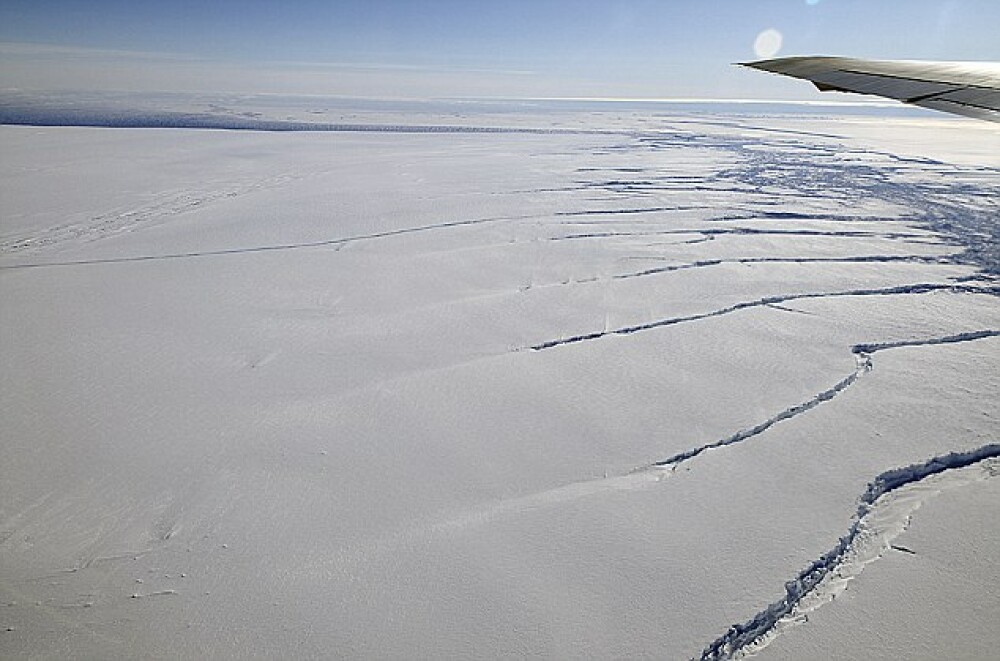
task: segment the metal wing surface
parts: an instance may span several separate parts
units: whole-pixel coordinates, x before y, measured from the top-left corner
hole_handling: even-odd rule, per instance
[[[927,108],[1000,123],[1000,63],[980,62],[946,62],[870,60],[836,57],[812,56],[782,58],[740,63],[744,66],[811,81],[820,91],[839,91],[875,95]]]

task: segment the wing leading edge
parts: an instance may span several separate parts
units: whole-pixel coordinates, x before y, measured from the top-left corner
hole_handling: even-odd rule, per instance
[[[744,66],[811,81],[821,91],[840,91],[876,95],[927,108],[1000,123],[1000,63],[970,62],[883,61],[833,57],[814,56],[810,57],[792,57],[740,63]]]

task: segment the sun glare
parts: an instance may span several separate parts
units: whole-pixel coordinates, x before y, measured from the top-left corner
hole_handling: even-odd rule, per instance
[[[757,57],[763,59],[773,58],[781,49],[783,38],[781,33],[777,29],[769,28],[759,33],[754,42],[754,51]]]

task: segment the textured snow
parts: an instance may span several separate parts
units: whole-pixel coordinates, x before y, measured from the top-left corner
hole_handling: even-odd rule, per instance
[[[995,649],[998,594],[988,559],[998,557],[995,466],[979,463],[926,476],[909,468],[997,443],[1000,352],[996,225],[1000,184],[1000,132],[972,121],[672,115],[642,113],[504,114],[505,132],[454,131],[452,118],[425,113],[412,123],[434,130],[398,131],[402,113],[364,116],[365,130],[280,131],[1,126],[0,397],[0,655],[7,657],[164,658],[326,656],[395,658],[542,657],[691,658],[786,595],[786,585],[831,550],[863,515],[858,501],[879,475],[909,476],[883,498],[916,498],[925,507],[885,518],[894,546],[879,546],[833,601],[820,597],[806,620],[774,629],[760,658],[863,658],[866,645],[884,656],[972,658]],[[469,116],[463,127],[497,127],[499,119]],[[955,487],[937,499],[934,479]]]

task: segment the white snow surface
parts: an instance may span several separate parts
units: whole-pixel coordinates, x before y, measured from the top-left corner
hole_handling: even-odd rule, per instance
[[[1000,131],[989,125],[950,119],[812,118],[591,113],[566,119],[567,126],[611,133],[299,132],[2,126],[0,130],[0,654],[5,658],[696,658],[714,641],[785,596],[785,586],[847,534],[868,485],[882,473],[999,442],[1000,304],[988,237],[1000,206]],[[905,485],[891,498],[930,498],[942,479],[959,485],[892,520],[894,546],[875,553],[839,593],[755,652],[761,658],[979,658],[998,651],[1000,526],[995,462]],[[555,118],[519,118],[519,126],[549,128]]]

